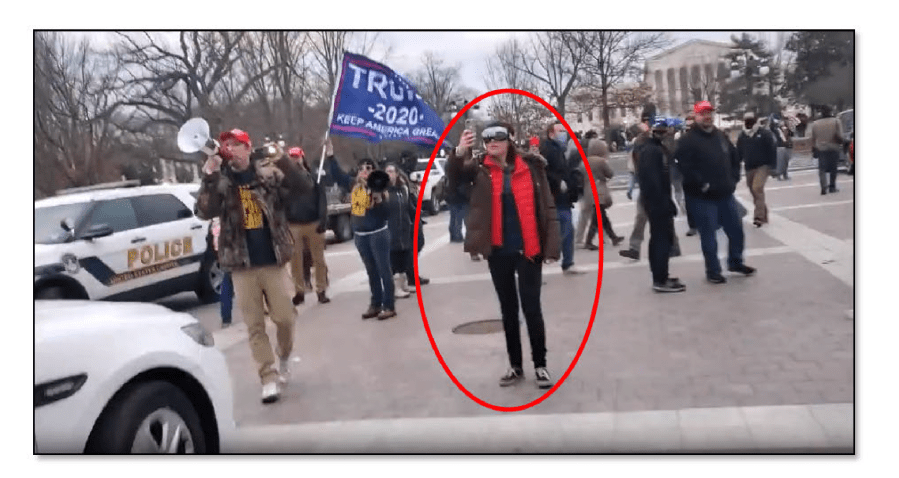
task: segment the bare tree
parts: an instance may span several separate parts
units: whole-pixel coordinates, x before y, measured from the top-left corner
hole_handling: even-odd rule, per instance
[[[116,108],[113,91],[117,71],[106,56],[93,53],[88,38],[74,45],[58,33],[34,32],[34,102],[35,192],[46,196],[59,188],[92,184],[109,178],[111,172],[108,157],[117,144],[116,131],[111,120]]]
[[[355,53],[367,56],[372,50],[379,36],[377,32],[323,31],[307,32],[312,52],[313,66],[312,72],[316,82],[315,92],[319,101],[330,106],[331,97],[338,80],[337,76],[343,59],[343,52],[350,50]]]
[[[565,102],[567,97],[579,80],[587,57],[586,44],[581,38],[585,32],[559,31],[536,33],[523,50],[522,63],[514,65],[518,70],[532,77],[541,88],[543,93],[555,100],[557,109],[561,115],[565,116]]]
[[[645,58],[649,54],[672,44],[665,33],[636,32],[628,31],[588,31],[584,32],[575,32],[578,40],[587,57],[584,67],[591,80],[586,83],[600,94],[604,127],[608,128],[610,123],[609,100],[610,89],[630,78],[636,79],[641,74]]]
[[[136,33],[121,33],[117,52],[122,66],[127,73],[122,79],[123,104],[134,108],[145,120],[144,125],[162,123],[177,127],[191,117],[198,116],[206,118],[213,130],[220,130],[223,123],[223,111],[243,100],[258,79],[268,74],[273,66],[242,76],[236,66],[240,58],[240,44],[247,32],[205,31],[184,31],[179,34],[178,46],[174,48],[146,32]]]
[[[690,99],[687,103],[692,104],[704,100],[714,102],[720,90],[721,78],[718,71],[707,68],[699,68],[697,72],[689,76],[689,82],[688,91],[681,97]]]
[[[522,45],[518,40],[514,38],[497,47],[495,53],[486,60],[486,72],[484,80],[489,90],[510,88],[533,92],[537,89],[536,81],[534,77],[523,72],[518,66],[524,63],[524,53]],[[490,112],[493,117],[510,123],[518,133],[519,137],[535,134],[540,130],[540,122],[546,120],[551,116],[545,108],[535,101],[522,95],[506,94],[490,97]]]
[[[444,61],[431,51],[426,51],[422,57],[422,66],[411,75],[411,79],[422,98],[441,118],[449,111],[449,105],[458,92],[460,79],[459,72],[461,65],[444,65]]]

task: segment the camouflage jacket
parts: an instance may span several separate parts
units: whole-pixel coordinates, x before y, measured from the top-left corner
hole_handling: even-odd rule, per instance
[[[253,161],[250,166],[255,168],[256,178],[248,185],[251,195],[259,205],[266,219],[272,235],[274,253],[279,266],[289,261],[293,253],[294,243],[286,216],[286,207],[291,198],[307,193],[312,190],[313,182],[309,174],[287,159],[283,158],[275,162],[266,159]],[[230,170],[224,165],[222,171],[204,176],[197,201],[197,216],[208,221],[218,216],[220,224],[218,255],[220,266],[228,271],[245,269],[251,267],[244,226],[244,212],[237,184],[233,180]]]

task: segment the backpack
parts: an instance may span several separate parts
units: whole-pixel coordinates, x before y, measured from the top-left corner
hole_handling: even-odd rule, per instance
[[[583,196],[585,192],[585,173],[580,169],[573,169],[570,174],[570,183],[568,187],[569,200],[574,203],[580,200]]]

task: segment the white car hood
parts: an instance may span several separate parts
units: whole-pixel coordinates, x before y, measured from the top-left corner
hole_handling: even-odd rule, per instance
[[[36,300],[35,305],[35,313],[34,322],[36,343],[45,338],[68,333],[82,333],[92,329],[114,330],[133,329],[136,334],[145,329],[148,323],[158,326],[167,323],[174,327],[189,324],[197,320],[185,313],[176,313],[161,305],[144,303],[106,302],[73,300]]]
[[[59,245],[41,244],[34,244],[34,266],[38,267],[44,265],[55,263],[60,263],[62,255],[59,251]]]

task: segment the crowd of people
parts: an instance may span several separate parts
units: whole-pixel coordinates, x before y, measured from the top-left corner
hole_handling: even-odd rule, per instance
[[[596,235],[604,235],[617,247],[625,238],[616,234],[606,212],[614,203],[607,183],[613,177],[607,142],[591,131],[582,138],[586,162],[562,123],[547,124],[543,140],[534,136],[518,144],[513,126],[494,120],[478,134],[466,129],[446,162],[450,243],[459,243],[473,261],[486,260],[502,317],[509,367],[498,383],[507,387],[524,380],[519,307],[526,323],[537,386],[548,389],[554,384],[546,364],[546,340],[541,297],[543,266],[559,261],[563,277],[585,273],[575,265],[574,247],[597,251]],[[264,158],[254,154],[248,134],[237,129],[221,133],[219,153],[207,159],[197,205],[198,216],[212,220],[213,243],[225,275],[221,298],[222,327],[231,325],[232,303],[238,307],[247,326],[251,351],[258,366],[264,404],[276,401],[289,376],[296,306],[305,303],[305,294],[312,289],[310,269],[314,269],[314,286],[319,304],[327,304],[328,270],[324,252],[328,217],[325,194],[299,147]],[[748,213],[734,196],[743,169],[753,201],[752,224],[762,228],[769,220],[764,189],[769,176],[786,181],[794,132],[779,117],[758,118],[753,111],[745,113],[743,127],[735,143],[714,124],[715,108],[707,100],[696,103],[682,130],[667,119],[644,114],[632,132],[634,138],[627,158],[630,181],[626,195],[631,200],[636,187],[639,191],[629,244],[619,255],[638,261],[647,224],[649,228],[648,259],[653,291],[684,292],[687,286],[669,272],[669,259],[682,253],[673,222],[678,214],[686,215],[689,236],[699,236],[708,283],[726,284],[718,256],[717,231],[722,228],[728,240],[727,271],[752,277],[757,271],[744,262],[745,237],[741,218]],[[429,279],[415,276],[414,259],[424,245],[422,222],[416,223],[416,190],[400,163],[388,163],[381,169],[370,158],[361,161],[354,176],[341,167],[327,141],[323,167],[330,179],[351,193],[351,222],[356,248],[368,277],[370,301],[361,319],[385,320],[397,317],[396,300],[412,296]],[[819,163],[821,194],[836,193],[836,158],[845,140],[840,123],[827,112],[811,125],[811,136]],[[275,352],[265,331],[264,316],[269,316],[276,326]],[[596,198],[586,180],[595,180]],[[572,217],[576,203],[580,214]]]

